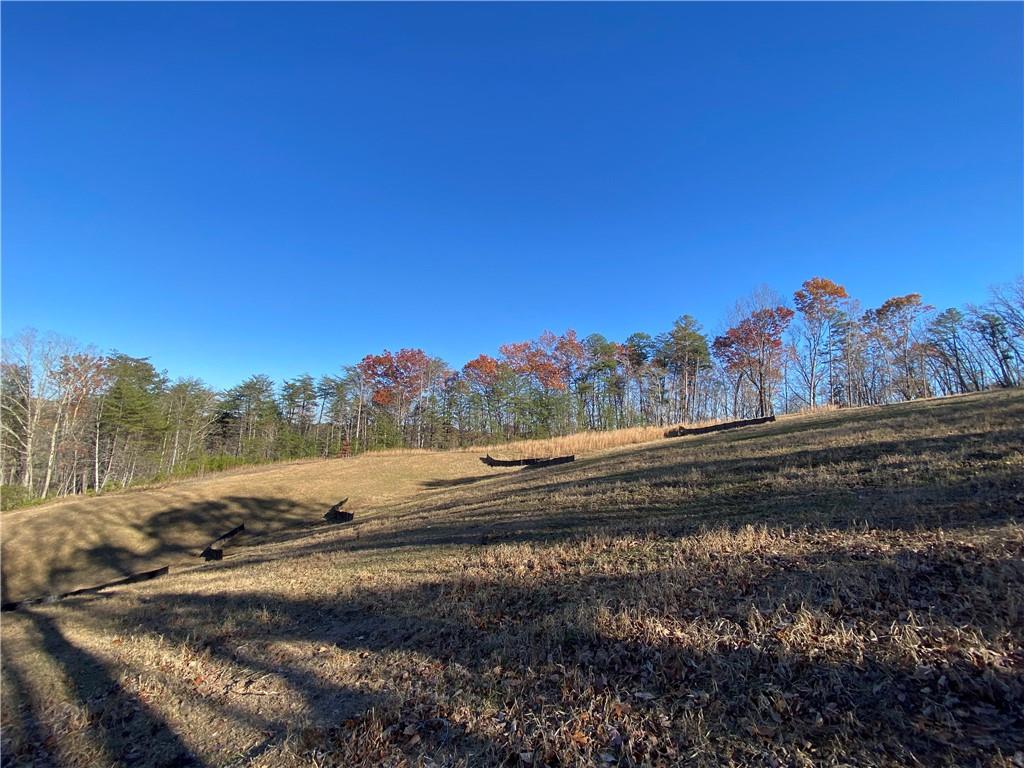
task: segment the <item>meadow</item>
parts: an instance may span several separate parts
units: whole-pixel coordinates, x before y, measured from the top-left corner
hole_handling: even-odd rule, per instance
[[[3,759],[5,765],[260,766],[339,765],[1023,765],[1024,746],[1024,391],[1010,390],[880,407],[825,411],[723,433],[588,447],[571,464],[541,469],[499,469],[482,466],[476,452],[418,452],[271,466],[111,497],[69,501],[3,514],[5,595],[27,595],[162,561],[173,565],[169,577],[3,614]],[[222,562],[201,564],[195,550],[242,516],[248,535],[228,545]],[[327,507],[347,496],[356,520],[336,527],[316,523]]]

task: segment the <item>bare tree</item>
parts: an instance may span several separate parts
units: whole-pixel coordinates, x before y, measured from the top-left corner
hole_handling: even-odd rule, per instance
[[[41,421],[47,402],[52,399],[54,386],[51,348],[55,345],[52,338],[41,340],[34,329],[27,329],[11,342],[5,341],[3,347],[3,410],[0,419],[4,433],[18,448],[21,455],[21,485],[34,492],[36,453],[40,438]]]

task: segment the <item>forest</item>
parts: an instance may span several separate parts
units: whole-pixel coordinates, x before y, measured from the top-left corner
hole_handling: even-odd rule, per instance
[[[366,451],[401,448],[445,449],[644,425],[664,425],[886,403],[1024,384],[1024,278],[992,288],[985,304],[937,310],[916,293],[894,297],[865,311],[843,286],[820,276],[806,280],[788,302],[764,288],[736,305],[720,335],[710,336],[691,315],[682,315],[668,330],[654,335],[640,331],[618,342],[596,333],[581,338],[573,330],[500,346],[495,356],[481,354],[458,369],[420,349],[385,350],[317,378],[307,373],[279,382],[256,374],[225,391],[216,391],[195,377],[172,379],[146,359],[117,352],[103,353],[69,339],[28,330],[4,340],[0,392],[3,504],[5,509],[57,496],[99,492],[248,464],[296,458],[345,456]]]

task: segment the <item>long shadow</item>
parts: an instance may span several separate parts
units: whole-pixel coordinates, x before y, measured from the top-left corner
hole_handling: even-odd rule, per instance
[[[54,563],[48,572],[46,584],[12,590],[4,558],[0,560],[0,591],[4,603],[94,586],[139,572],[166,565],[192,562],[206,545],[240,523],[246,523],[245,534],[232,540],[232,546],[257,542],[268,532],[320,521],[324,510],[283,498],[231,496],[220,500],[196,502],[171,508],[155,515],[143,523],[122,525],[138,532],[140,544],[130,547],[107,541],[82,548],[73,564]],[[48,557],[48,552],[41,552],[40,557]]]
[[[161,609],[136,607],[126,615],[95,613],[94,620],[137,626],[178,646],[197,645],[217,657],[257,673],[276,675],[303,695],[318,740],[345,740],[345,731],[329,724],[380,701],[330,683],[307,667],[270,661],[265,649],[280,641],[385,654],[409,651],[468,671],[472,695],[494,696],[494,667],[537,671],[522,705],[542,722],[540,707],[579,705],[573,694],[547,676],[551,670],[585,690],[613,690],[626,699],[639,690],[669,711],[698,710],[725,741],[751,740],[750,724],[767,723],[768,735],[783,744],[808,742],[821,754],[854,759],[865,743],[898,761],[940,758],[960,763],[1024,748],[1024,677],[1019,669],[992,666],[951,646],[915,662],[914,650],[899,646],[899,659],[887,654],[884,642],[862,654],[801,652],[777,643],[753,647],[744,638],[758,630],[748,619],[750,608],[787,615],[808,614],[885,635],[893,628],[912,624],[905,611],[928,605],[927,632],[957,638],[967,622],[991,645],[1002,644],[1015,607],[1006,587],[1024,583],[1019,547],[981,559],[967,544],[890,552],[824,549],[799,556],[766,557],[740,570],[727,562],[696,569],[664,567],[624,576],[572,575],[529,581],[498,575],[483,582],[452,579],[410,587],[356,589],[342,600],[291,599],[262,593],[210,595],[171,593],[160,596]],[[648,615],[726,625],[731,642],[702,648],[665,638],[620,639],[572,619],[537,633],[548,616],[573,616],[574,606],[628,608],[644,601]],[[516,753],[516,741],[455,732],[453,744],[425,744],[415,749],[473,755],[472,764],[495,765]],[[628,754],[613,746],[615,762],[624,765],[656,760],[657,754]],[[758,691],[771,695],[785,718],[772,720]],[[203,629],[229,621],[230,636],[203,636]],[[277,618],[272,627],[252,616],[255,605]],[[965,584],[973,587],[974,604],[961,596]],[[380,687],[387,689],[390,671],[381,669]],[[737,753],[731,758],[741,763],[754,757]],[[516,697],[526,692],[510,689],[500,695]],[[753,733],[755,746],[765,733]]]
[[[592,489],[610,485],[645,481],[677,486],[686,483],[685,475],[691,471],[700,473],[699,487],[713,489],[717,486],[732,487],[765,480],[776,481],[782,471],[834,465],[849,465],[837,474],[833,486],[860,489],[882,488],[896,492],[912,488],[935,488],[943,491],[961,479],[952,474],[953,484],[940,477],[930,483],[926,467],[908,482],[897,474],[915,465],[914,458],[926,454],[938,458],[960,451],[971,437],[1000,438],[1001,434],[988,432],[962,436],[962,441],[942,438],[885,441],[824,449],[800,449],[752,458],[747,457],[702,459],[698,457],[658,464],[654,455],[646,466],[619,470],[600,471],[589,477],[557,479],[544,484],[530,486],[526,489],[537,495],[546,495],[567,489]],[[1002,452],[992,456],[997,459],[1010,458],[1021,435],[1006,429]],[[896,454],[904,455],[908,458],[879,467],[878,460]],[[771,494],[772,488],[765,488],[764,492]],[[964,475],[976,472],[977,466]],[[740,489],[749,496],[750,490]]]
[[[633,467],[621,468],[620,457],[595,457],[580,461],[578,468],[553,468],[545,477],[549,482],[537,483],[512,475],[488,487],[489,494],[452,499],[433,506],[420,504],[417,509],[424,512],[439,512],[477,502],[490,503],[508,499],[510,493],[521,490],[535,496],[549,496],[560,491],[596,489],[604,486],[643,481],[678,487],[693,482],[686,479],[687,473],[698,472],[700,488],[713,489],[717,486],[736,486],[742,482],[775,480],[781,471],[835,465],[847,465],[838,471],[834,486],[856,489],[880,486],[896,491],[914,487],[933,487],[942,489],[949,485],[941,477],[933,483],[927,482],[927,466],[908,482],[896,474],[912,466],[919,457],[941,458],[963,451],[965,446],[977,443],[998,443],[998,450],[975,454],[994,464],[1010,458],[1024,447],[1024,430],[1007,428],[958,434],[952,437],[930,437],[873,441],[844,446],[804,448],[799,447],[752,457],[725,458],[717,455],[708,457],[684,449],[688,446],[655,446],[629,457]],[[906,457],[900,464],[890,461],[884,468],[877,465],[880,459],[898,454]],[[985,467],[960,468],[967,476]],[[951,475],[954,482],[962,479]]]
[[[1006,420],[1024,419],[1024,394],[1018,389],[974,394],[923,401],[911,401],[837,410],[804,417],[784,417],[773,423],[743,430],[737,437],[745,439],[755,436],[755,428],[761,435],[768,434],[778,437],[796,433],[883,425],[897,431],[907,428],[913,430],[922,418],[939,418],[949,425],[974,423],[985,410],[1002,409]]]
[[[393,519],[411,516],[429,520],[421,543],[444,543],[447,529],[454,535],[450,543],[482,543],[514,537],[539,538],[528,531],[517,534],[515,523],[501,517],[502,508],[515,499],[536,507],[551,495],[566,492],[595,496],[602,487],[641,480],[658,487],[679,484],[681,475],[694,470],[703,473],[705,481],[720,484],[734,475],[755,474],[763,478],[789,467],[851,462],[866,465],[896,451],[910,457],[929,452],[939,455],[957,452],[968,442],[1003,437],[1000,458],[1008,456],[1013,445],[1021,445],[1024,434],[1019,428],[971,432],[961,428],[978,421],[978,397],[929,402],[928,419],[943,419],[949,429],[963,432],[947,437],[871,441],[852,446],[806,448],[800,444],[820,440],[823,433],[850,431],[883,418],[887,427],[912,432],[922,417],[921,404],[897,404],[878,409],[857,410],[745,428],[743,435],[725,433],[640,445],[630,460],[644,465],[623,470],[616,455],[582,458],[572,465],[543,469],[543,475],[486,475],[425,481],[422,487],[440,490],[469,486],[493,478],[484,488],[467,488],[469,495],[440,501],[424,498],[394,510]],[[147,545],[130,549],[108,542],[97,544],[82,553],[82,564],[52,566],[45,589],[10,592],[6,570],[1,560],[3,602],[94,585],[163,565],[187,560],[222,533],[244,520],[247,531],[232,547],[258,542],[261,534],[281,528],[281,520],[317,522],[323,510],[308,508],[285,498],[238,497],[188,504],[165,511],[137,527]],[[560,515],[558,510],[549,510],[559,520],[545,520],[534,514],[523,517],[540,531],[559,531],[586,520],[602,524],[618,512],[637,523],[648,523],[655,517],[668,523],[692,526],[698,516],[723,515],[741,521],[772,510],[772,501],[760,497],[752,504],[723,490],[716,504],[685,500],[674,505],[653,503],[649,515],[634,515],[628,510],[597,499],[586,516]],[[803,512],[812,518],[827,509],[826,519],[798,521],[832,524],[842,518],[869,518],[886,525],[885,516],[876,514],[881,502],[908,495],[910,487],[871,488],[878,480],[869,472],[854,478],[844,478],[828,489],[805,488],[806,499],[788,501],[788,512]],[[702,452],[737,444],[755,440],[796,442],[791,451],[750,459],[702,458]],[[975,486],[950,481],[916,485],[920,501],[936,501],[938,507],[948,507],[955,489],[959,500],[970,500]],[[1015,412],[1024,420],[1024,400],[1010,393],[992,397],[1003,422],[1012,423]],[[433,520],[451,511],[474,514],[478,520],[460,535],[461,523],[436,525]],[[385,546],[406,546],[417,542],[415,533],[407,532],[398,543],[382,542],[379,536],[364,540],[361,547],[368,548],[373,540]],[[956,526],[973,524],[972,517],[932,516],[932,523]],[[727,507],[734,501],[748,508],[749,515],[730,515]],[[203,540],[180,532],[203,530]],[[286,538],[302,538],[304,532],[290,532]],[[923,517],[911,524],[929,524]],[[888,515],[894,523],[900,512]]]
[[[420,483],[420,487],[431,489],[441,489],[458,487],[473,484],[485,480],[494,479],[501,475],[490,474],[485,475],[470,476],[455,478],[443,478],[427,480]]]
[[[1024,516],[1024,481],[1005,461],[1024,448],[1024,431],[1008,428],[947,436],[884,440],[820,448],[798,446],[757,457],[702,457],[682,444],[653,446],[630,456],[631,465],[623,468],[617,455],[591,457],[526,478],[515,472],[497,477],[484,488],[473,489],[452,498],[414,500],[392,510],[390,530],[365,529],[359,522],[350,529],[357,538],[323,539],[303,545],[299,537],[289,550],[248,553],[240,565],[339,549],[354,551],[432,546],[549,541],[574,537],[580,533],[658,530],[667,535],[686,535],[710,526],[734,528],[750,523],[781,526],[843,529],[866,523],[883,528],[974,528]],[[606,491],[635,483],[667,492],[664,498],[641,497],[634,503]],[[785,472],[829,465],[840,467],[833,481],[786,479]],[[947,467],[942,475],[932,477],[924,467],[913,465],[922,457]],[[549,500],[574,496],[574,508],[560,509]],[[967,463],[958,463],[958,455],[966,451]],[[235,567],[228,561],[219,567]]]
[[[29,611],[25,612],[38,633],[38,648],[59,665],[70,686],[74,699],[81,705],[99,713],[90,718],[90,729],[105,757],[104,762],[109,765],[137,764],[144,759],[148,765],[176,768],[204,765],[173,729],[147,704],[121,686],[106,665],[86,651],[77,647],[64,636],[56,621],[41,612]],[[26,716],[33,722],[36,716],[29,711]],[[30,727],[38,732],[39,726],[34,721]]]
[[[529,628],[546,615],[582,601],[605,604],[609,595],[630,594],[639,577],[558,577],[538,585],[497,577],[493,602],[449,610],[444,601],[468,585],[450,581],[397,590],[359,589],[343,601],[290,599],[260,593],[217,595],[170,593],[159,595],[159,606],[136,606],[123,613],[125,601],[76,601],[63,608],[101,631],[112,626],[133,627],[181,646],[200,644],[215,657],[261,674],[273,674],[301,693],[321,739],[344,739],[344,730],[326,724],[385,700],[323,679],[306,666],[282,664],[263,652],[267,643],[284,639],[380,653],[412,651],[468,669],[482,679],[496,665],[566,665],[595,691],[607,677],[622,691],[642,690],[685,710],[694,691],[718,691],[715,701],[701,703],[731,737],[763,715],[749,692],[752,685],[798,694],[806,707],[788,714],[792,728],[825,753],[843,743],[857,750],[856,739],[882,745],[891,759],[948,753],[969,758],[1024,749],[1024,683],[1019,669],[983,667],[950,649],[936,664],[897,663],[872,653],[860,660],[827,661],[781,648],[732,647],[700,652],[665,640],[623,641],[571,622],[550,638],[536,638]],[[666,534],[678,535],[708,527],[733,527],[752,521],[781,526],[817,522],[818,527],[841,529],[868,519],[900,525],[979,528],[1008,522],[1019,512],[1022,481],[999,463],[1020,445],[1019,429],[876,442],[845,447],[794,450],[758,458],[678,459],[695,444],[658,445],[645,451],[643,468],[616,468],[616,457],[598,457],[545,471],[543,484],[511,475],[460,499],[407,505],[408,515],[435,515],[461,509],[460,517],[424,528],[366,533],[358,540],[321,541],[280,554],[289,557],[311,552],[477,543],[483,534],[514,542],[577,537],[581,521],[606,530],[640,530],[653,525]],[[798,561],[777,558],[753,568],[744,580],[728,581],[717,570],[693,585],[699,594],[724,589],[717,611],[701,617],[743,624],[745,609],[805,609],[843,621],[834,584],[861,583],[856,600],[888,606],[872,615],[878,627],[900,623],[906,610],[934,610],[937,629],[952,631],[969,622],[991,643],[1006,628],[956,603],[963,584],[974,584],[990,591],[1023,584],[1019,553],[990,567],[1009,569],[1010,577],[996,581],[965,552],[952,549],[880,557],[871,553],[823,553]],[[808,483],[781,504],[768,493],[714,493],[715,499],[651,504],[625,511],[614,500],[589,503],[587,514],[551,514],[542,501],[563,491],[589,492],[639,480],[678,485],[690,470],[700,470],[703,481],[722,482],[754,468],[756,481],[788,468],[834,462],[873,468],[885,454],[942,456],[993,440],[1000,443],[964,474],[891,486],[897,475],[885,475],[874,485],[871,471],[841,487]],[[112,668],[70,642],[49,612],[28,611],[42,651],[61,665],[80,704],[100,698],[105,708],[91,726],[112,762],[143,743],[149,765],[194,765],[198,760],[153,708],[117,685]],[[443,753],[450,737],[482,764],[497,763],[515,753],[512,743],[450,733],[434,746]],[[932,691],[951,684],[964,707],[942,709],[940,715],[957,726],[946,734],[934,718]],[[46,761],[44,729],[33,715],[22,724],[33,754]],[[284,500],[236,498],[230,504],[271,513],[291,509]],[[535,503],[524,518],[505,507],[516,493]],[[693,576],[667,569],[642,575],[671,584]],[[939,509],[909,516],[899,505],[904,500],[938,505]],[[28,691],[32,683],[5,662],[5,674],[18,691]],[[887,588],[909,581],[904,603],[886,603]],[[681,616],[704,605],[679,599],[664,609]],[[566,695],[557,685],[539,680],[538,689],[556,703]],[[188,519],[209,505],[168,511],[166,521]],[[277,558],[254,552],[246,562],[219,564],[216,568],[233,568]],[[280,619],[269,627],[252,618],[256,606]],[[279,722],[264,748],[285,738],[289,724]],[[231,638],[210,631],[230,618]],[[626,765],[638,756],[614,753]],[[97,548],[96,556],[120,557]],[[19,693],[27,709],[32,696]],[[998,594],[985,599],[998,607]]]
[[[18,717],[18,723],[5,722],[0,737],[0,766],[6,767],[16,765],[14,755],[28,753],[33,756],[33,765],[43,768],[55,766],[57,762],[47,746],[53,734],[35,716],[32,687],[22,673],[17,659],[13,658],[6,648],[0,648],[2,662],[4,709],[6,718],[15,713]]]

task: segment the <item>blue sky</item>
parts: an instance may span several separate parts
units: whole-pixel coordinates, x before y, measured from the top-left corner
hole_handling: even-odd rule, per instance
[[[370,352],[416,345],[455,364],[550,328],[621,339],[638,329],[656,333],[687,312],[716,332],[735,301],[763,283],[790,297],[803,279],[820,274],[844,283],[867,307],[914,290],[939,307],[984,299],[986,287],[1024,271],[1022,120],[1022,4],[32,4],[4,3],[2,11],[3,333],[33,326],[150,359],[173,376],[195,375],[224,388],[257,371],[281,377],[332,372]]]

